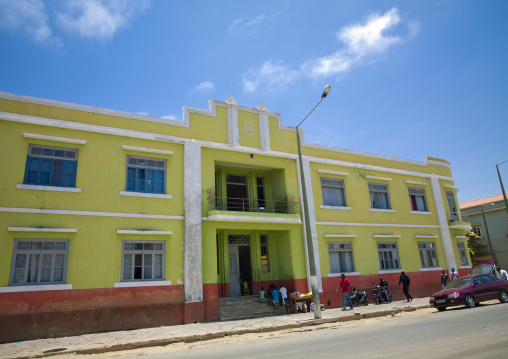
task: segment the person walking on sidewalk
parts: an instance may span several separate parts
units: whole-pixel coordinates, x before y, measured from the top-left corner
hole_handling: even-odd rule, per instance
[[[402,282],[403,286],[403,293],[404,293],[406,297],[408,302],[411,301],[412,301],[413,297],[409,294],[409,290],[410,280],[408,276],[406,275],[404,271],[402,271],[401,274],[398,285],[398,288],[400,288],[400,285]]]
[[[343,293],[344,299],[343,311],[345,311],[347,307],[348,302],[349,303],[350,309],[353,311],[354,307],[349,297],[349,293],[351,285],[348,279],[346,279],[345,275],[341,274],[340,284],[338,289],[335,291],[338,292],[341,288]]]
[[[451,281],[455,279],[458,279],[459,277],[458,271],[457,273],[455,270],[455,268],[451,268],[450,278],[450,282]]]
[[[442,270],[441,279],[442,288],[444,289],[448,283],[448,278],[449,278],[447,274],[446,275],[445,270]]]

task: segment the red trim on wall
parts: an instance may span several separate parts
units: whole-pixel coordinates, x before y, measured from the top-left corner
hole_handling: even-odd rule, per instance
[[[107,307],[130,306],[159,304],[178,303],[184,302],[183,285],[173,285],[169,286],[138,287],[118,288],[87,289],[65,290],[60,290],[29,292],[22,292],[0,293],[0,314],[14,314],[71,310]]]

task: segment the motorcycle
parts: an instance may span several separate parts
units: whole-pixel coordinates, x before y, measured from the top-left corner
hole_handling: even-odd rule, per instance
[[[369,298],[366,292],[357,292],[355,287],[352,287],[352,289],[350,299],[353,306],[363,305],[367,306],[369,302]]]
[[[372,281],[373,286],[372,291],[373,291],[373,295],[375,302],[375,304],[381,304],[384,302],[390,303],[392,301],[392,297],[391,293],[388,289],[384,290],[381,286],[377,285],[373,282]],[[383,289],[386,294],[387,295],[383,294]],[[389,300],[388,302],[387,300],[387,296]]]

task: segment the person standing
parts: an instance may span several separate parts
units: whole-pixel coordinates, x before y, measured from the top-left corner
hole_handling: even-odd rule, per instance
[[[507,281],[508,281],[508,274],[506,270],[502,269],[501,269],[498,265],[497,270],[500,274],[502,280],[503,279]]]
[[[281,288],[279,290],[281,297],[281,301],[284,306],[285,306],[286,310],[287,313],[288,311],[287,294],[287,290],[284,286],[284,284],[281,284]]]
[[[454,280],[459,278],[459,274],[455,271],[455,268],[451,268],[450,279],[450,281]]]
[[[444,289],[448,283],[448,278],[449,278],[447,274],[446,275],[445,270],[442,270],[441,279],[442,288]]]
[[[398,287],[400,287],[401,282],[403,285],[403,293],[404,293],[406,297],[408,302],[411,301],[412,301],[413,297],[409,294],[409,290],[410,280],[408,276],[406,275],[404,271],[402,271],[401,274],[399,281]]]
[[[345,275],[341,274],[340,284],[338,289],[335,291],[338,292],[341,288],[343,293],[344,299],[344,303],[342,311],[345,311],[347,307],[347,304],[349,304],[351,310],[355,309],[349,297],[349,293],[351,285],[348,279],[346,279]]]

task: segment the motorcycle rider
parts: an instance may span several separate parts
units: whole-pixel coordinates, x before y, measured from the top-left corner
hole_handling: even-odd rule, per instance
[[[389,303],[391,303],[390,299],[387,292],[388,286],[388,285],[387,281],[383,280],[383,278],[381,277],[379,278],[380,282],[379,285],[381,288],[381,293],[385,298],[385,300]]]

